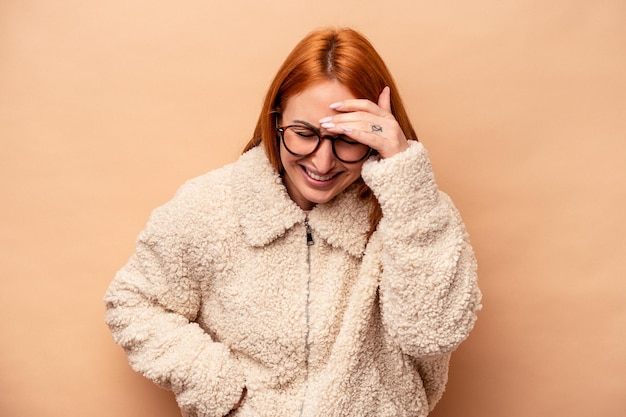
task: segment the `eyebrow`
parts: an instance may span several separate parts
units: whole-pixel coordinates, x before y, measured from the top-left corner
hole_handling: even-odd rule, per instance
[[[297,124],[301,124],[309,128],[319,134],[321,133],[321,129],[306,121],[300,120],[293,120],[293,123]]]

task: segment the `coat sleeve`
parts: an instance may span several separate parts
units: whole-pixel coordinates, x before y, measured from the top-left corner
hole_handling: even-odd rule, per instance
[[[457,210],[448,196],[437,189],[427,152],[422,144],[411,140],[409,150],[387,159],[367,162],[362,169],[362,177],[375,194],[381,206],[383,215],[376,233],[381,241],[381,261],[382,275],[379,288],[382,320],[387,332],[405,353],[415,357],[441,355],[453,351],[468,335],[476,319],[476,313],[480,308],[481,294],[477,285],[477,265],[464,225]]]
[[[188,260],[195,248],[187,242],[194,240],[185,237],[192,226],[191,221],[180,215],[180,205],[175,200],[154,211],[146,228],[139,236],[135,252],[129,261],[116,275],[105,294],[106,320],[115,341],[125,349],[132,368],[162,387],[173,391],[185,417],[225,416],[240,397],[244,386],[244,377],[237,361],[226,346],[215,342],[195,321],[201,305],[200,285],[194,274]]]

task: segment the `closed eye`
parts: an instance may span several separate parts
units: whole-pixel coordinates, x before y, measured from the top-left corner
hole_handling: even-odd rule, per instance
[[[307,127],[303,126],[290,126],[289,128],[296,134],[301,137],[309,138],[312,137],[316,137],[318,136],[317,132]]]
[[[349,145],[360,145],[361,143],[357,141],[355,141],[348,137],[344,135],[338,135],[335,139],[343,142]]]

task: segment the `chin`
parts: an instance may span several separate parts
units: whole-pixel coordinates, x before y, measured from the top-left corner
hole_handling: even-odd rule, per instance
[[[342,192],[340,191],[338,192],[326,193],[322,194],[314,193],[305,197],[309,201],[315,204],[323,204],[327,203],[333,199]]]

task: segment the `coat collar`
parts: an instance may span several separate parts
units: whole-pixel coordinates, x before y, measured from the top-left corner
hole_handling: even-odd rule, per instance
[[[241,156],[232,173],[237,177],[233,179],[237,214],[244,234],[248,243],[253,246],[264,246],[278,238],[295,225],[304,222],[308,215],[294,203],[289,196],[281,178],[269,162],[262,146],[258,146]],[[367,233],[369,229],[368,210],[367,204],[358,198],[357,191],[358,186],[354,185],[326,204],[319,204],[308,214],[309,224],[313,231],[315,239],[324,239],[329,245],[340,248],[354,256],[362,257],[367,241]]]

